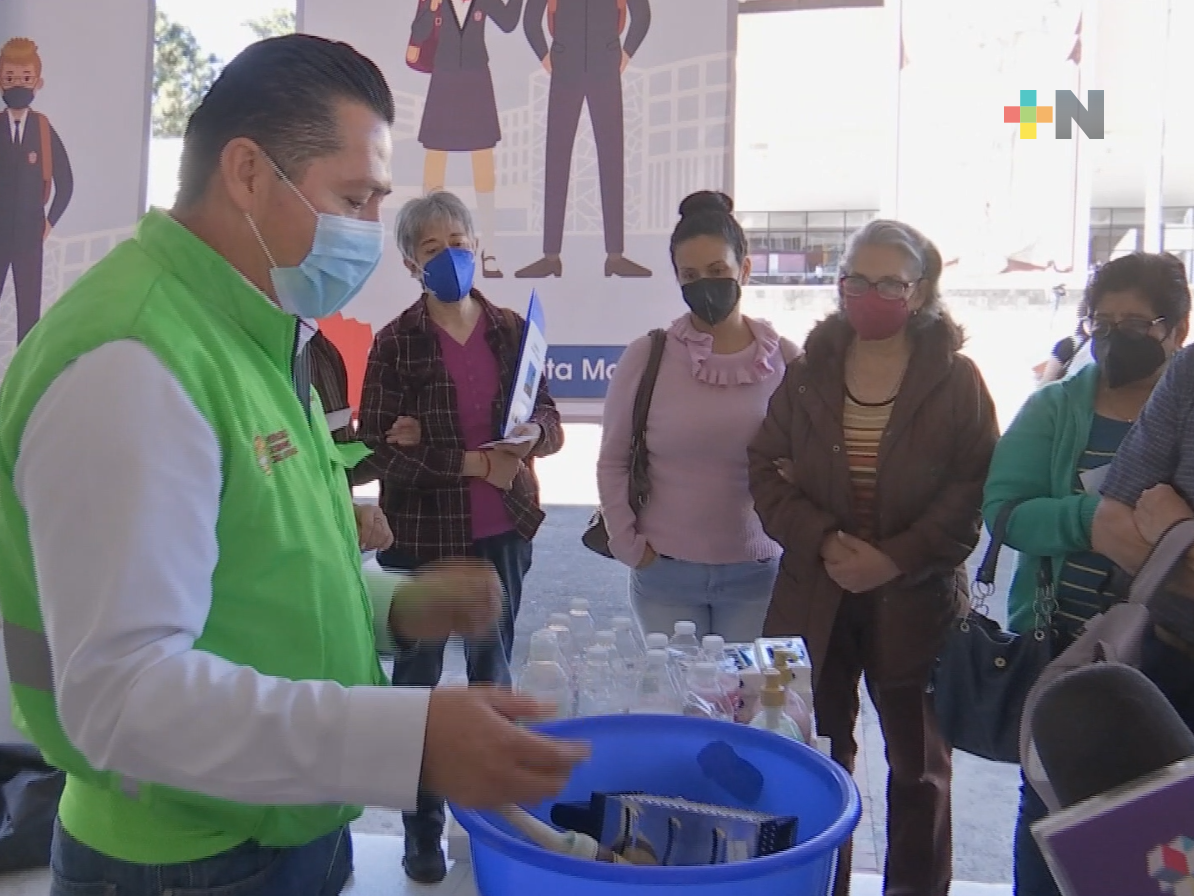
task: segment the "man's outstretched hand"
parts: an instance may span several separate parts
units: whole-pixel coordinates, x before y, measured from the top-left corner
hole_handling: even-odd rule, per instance
[[[494,567],[487,561],[467,558],[442,561],[424,566],[397,589],[390,613],[390,624],[394,633],[410,640],[442,640],[454,633],[469,636],[485,635],[492,631],[502,609],[502,588]]]
[[[535,805],[562,792],[574,766],[588,757],[587,745],[542,737],[514,723],[545,720],[553,715],[558,708],[492,687],[446,687],[433,690],[429,705],[424,746],[421,787],[465,808],[490,809],[509,804]]]

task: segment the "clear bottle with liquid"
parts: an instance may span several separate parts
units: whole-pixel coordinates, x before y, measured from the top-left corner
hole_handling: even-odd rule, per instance
[[[618,616],[612,618],[612,626],[615,633],[615,641],[618,652],[623,661],[632,669],[640,668],[644,657],[645,649],[639,637],[636,625],[631,617],[623,616]]]
[[[578,598],[571,601],[569,616],[569,624],[574,648],[581,657],[590,646],[595,645],[596,626],[590,611],[590,605],[588,599]]]
[[[692,663],[699,661],[701,657],[701,647],[696,635],[696,626],[694,622],[688,621],[677,621],[674,626],[674,633],[669,642],[670,653],[673,661],[677,679],[681,682],[685,682],[688,670]]]
[[[716,664],[706,661],[697,661],[690,666],[687,676],[687,692],[698,698],[712,710],[713,717],[726,722],[734,719],[734,700],[726,691],[720,678]]]
[[[764,674],[764,685],[760,696],[761,710],[751,722],[751,727],[769,731],[802,743],[809,742],[801,728],[786,712],[787,696],[780,674],[776,669],[769,669]]]
[[[614,714],[621,711],[617,705],[615,677],[605,648],[594,644],[586,650],[586,662],[580,674],[577,701],[577,715],[583,717]]]
[[[555,634],[559,650],[570,668],[574,668],[576,664],[577,654],[572,640],[569,613],[552,613],[549,618],[547,629]]]
[[[645,655],[642,672],[639,678],[631,710],[636,713],[678,715],[682,710],[682,703],[670,673],[667,650],[660,648],[649,648]]]
[[[560,655],[555,633],[547,628],[533,633],[530,643],[528,659],[518,678],[517,690],[540,701],[557,707],[554,718],[569,718],[573,712],[573,691],[570,676],[567,671],[560,663]]]

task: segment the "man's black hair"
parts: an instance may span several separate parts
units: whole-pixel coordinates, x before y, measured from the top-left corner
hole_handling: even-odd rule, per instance
[[[178,204],[182,209],[195,205],[204,195],[225,146],[236,137],[246,137],[258,143],[287,176],[298,180],[309,162],[340,150],[336,103],[346,100],[363,104],[392,126],[395,116],[392,94],[378,66],[347,44],[305,34],[293,34],[259,41],[245,49],[226,66],[187,123],[180,166]]]

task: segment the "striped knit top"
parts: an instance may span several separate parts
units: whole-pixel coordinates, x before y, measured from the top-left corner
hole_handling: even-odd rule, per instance
[[[895,398],[876,404],[860,402],[847,390],[843,418],[844,437],[852,483],[852,495],[855,517],[859,525],[858,537],[869,540],[875,536],[875,511],[878,451],[882,435],[889,422]]]

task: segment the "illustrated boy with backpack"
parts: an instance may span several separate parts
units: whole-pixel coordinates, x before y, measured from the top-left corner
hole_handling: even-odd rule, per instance
[[[30,108],[37,93],[43,87],[42,64],[36,43],[25,37],[12,38],[0,47],[0,96],[6,109],[0,114],[0,294],[3,290],[11,267],[16,295],[17,339],[19,344],[39,318],[41,310],[44,242],[65,211],[73,195],[73,174],[64,145],[45,115]]]

